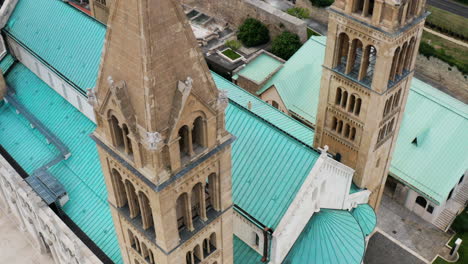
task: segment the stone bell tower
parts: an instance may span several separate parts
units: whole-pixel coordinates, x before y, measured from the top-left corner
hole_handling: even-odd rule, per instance
[[[336,0],[329,10],[329,21],[325,60],[323,66],[316,132],[314,142],[315,147],[329,146],[331,151],[345,164],[355,169],[354,181],[359,187],[369,189],[372,193],[369,203],[376,209],[378,209],[396,141],[414,71],[414,66],[426,15],[424,11],[425,0]]]
[[[232,243],[233,239],[232,221],[231,174],[231,135],[225,130],[224,111],[228,102],[225,94],[218,92],[178,0],[115,0],[111,8],[107,33],[96,89],[88,92],[90,102],[94,105],[97,127],[93,137],[97,144],[108,192],[108,197],[124,262],[130,264],[156,263],[161,264],[200,263],[233,263]]]

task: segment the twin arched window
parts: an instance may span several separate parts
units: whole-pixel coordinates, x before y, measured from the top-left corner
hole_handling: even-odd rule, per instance
[[[340,87],[338,87],[336,93],[335,100],[335,104],[340,107],[346,109],[349,113],[353,113],[354,115],[359,116],[361,108],[362,101],[363,100],[356,95],[358,94],[351,94],[349,97],[347,91]]]
[[[206,146],[206,127],[205,122],[202,116],[196,117],[191,125],[192,126],[184,125],[180,128],[178,132],[179,140],[179,148],[180,152],[181,160],[186,160],[195,154],[201,152]]]
[[[133,152],[132,141],[130,137],[130,133],[127,125],[123,123],[120,123],[119,121],[115,115],[111,114],[110,121],[110,126],[112,138],[113,143],[116,148],[124,152],[129,156],[133,156]]]

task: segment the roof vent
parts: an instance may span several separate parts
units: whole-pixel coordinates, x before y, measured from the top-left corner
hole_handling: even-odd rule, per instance
[[[425,129],[424,131],[420,133],[413,139],[412,144],[413,144],[417,146],[421,146],[422,144],[426,139],[429,133],[429,129]]]

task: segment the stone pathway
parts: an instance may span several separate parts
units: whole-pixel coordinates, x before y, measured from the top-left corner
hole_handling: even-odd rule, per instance
[[[426,27],[424,27],[424,30],[432,34],[436,35],[454,43],[465,47],[468,48],[468,43],[464,42],[465,41],[458,40],[449,36],[446,35],[438,32]]]
[[[29,264],[50,264],[54,263],[53,259],[47,254],[42,255],[39,251],[32,246],[27,239],[26,233],[19,230],[17,225],[12,221],[11,216],[6,214],[0,206],[0,263]]]
[[[386,195],[383,195],[381,207],[377,214],[377,227],[392,238],[422,257],[428,262],[433,260],[439,252],[443,250],[445,245],[451,237],[451,234],[445,233],[396,202]]]

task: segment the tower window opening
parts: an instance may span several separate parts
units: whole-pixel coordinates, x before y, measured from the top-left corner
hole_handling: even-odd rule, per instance
[[[350,134],[350,126],[351,125],[347,124],[345,126],[344,136],[347,138],[349,138]]]
[[[205,147],[205,134],[204,132],[205,128],[203,118],[200,116],[195,119],[193,128],[192,133],[192,145],[195,152],[199,152],[201,149]]]
[[[340,33],[339,37],[338,38],[338,44],[335,61],[334,65],[339,71],[344,72],[346,66],[349,49],[349,38],[346,33]]]
[[[343,121],[340,120],[338,123],[337,128],[337,133],[341,134],[342,133]]]
[[[124,141],[123,132],[119,124],[119,122],[117,118],[113,115],[112,115],[110,120],[111,126],[110,124],[111,130],[111,134],[113,138],[113,142],[115,147],[119,149],[124,149]]]
[[[201,262],[203,258],[202,257],[201,250],[199,245],[196,245],[193,250],[194,262],[196,264]]]
[[[216,201],[217,197],[218,197],[217,192],[217,176],[215,173],[211,173],[207,178],[206,184],[205,187],[205,207],[207,212],[212,209],[218,211],[219,209],[218,205]]]
[[[401,50],[401,53],[400,53],[397,65],[396,75],[398,76],[398,79],[401,79],[405,72],[406,74],[405,67],[405,60],[407,55],[408,49],[408,42],[405,42]]]
[[[186,264],[192,264],[192,251],[188,251],[186,254]]]
[[[369,2],[369,6],[367,11],[367,15],[370,16],[374,15],[373,14],[374,6],[374,0],[368,0]]]
[[[140,208],[138,196],[136,194],[135,189],[132,183],[128,180],[126,180],[125,184],[126,188],[128,203],[129,203],[130,217],[133,218],[139,216],[140,212]]]
[[[155,264],[154,255],[151,249],[148,249],[148,259],[150,264]]]
[[[129,130],[126,124],[123,124],[122,126],[123,136],[125,152],[129,155],[133,155],[132,143],[130,138],[129,135]]]
[[[355,1],[354,12],[357,13],[362,14],[364,7],[364,1],[366,0],[357,0]]]
[[[375,47],[371,45],[367,45],[365,49],[363,62],[361,66],[359,80],[368,85],[371,85],[375,67],[377,56],[377,51]]]
[[[189,212],[188,203],[188,197],[187,193],[182,193],[178,198],[176,204],[176,215],[179,234],[184,230],[189,227],[189,222],[190,220],[188,216]]]
[[[356,103],[355,112],[354,112],[356,116],[359,116],[361,108],[362,101],[359,97],[356,101]]]
[[[146,195],[142,192],[139,193],[141,204],[142,219],[143,227],[145,230],[153,226],[154,225],[152,211],[150,204],[150,202]]]
[[[213,233],[210,235],[209,242],[211,250],[210,252],[212,252],[216,250],[217,246],[217,244],[216,233]]]
[[[276,101],[272,100],[271,103],[271,104],[274,108],[279,109],[279,105]]]
[[[181,158],[182,159],[183,159],[190,156],[190,150],[189,131],[188,126],[182,126],[179,130],[178,134],[179,136],[179,147]]]
[[[357,79],[358,77],[361,66],[363,54],[363,46],[362,42],[358,39],[354,39],[351,44],[351,46],[350,50],[345,73],[349,75],[353,78]]]
[[[116,169],[112,169],[112,180],[114,188],[114,192],[116,199],[116,204],[118,208],[124,207],[127,203],[127,195],[124,184],[122,178],[120,174]]]
[[[392,84],[395,81],[397,69],[397,64],[399,60],[400,52],[400,47],[399,47],[395,50],[393,58],[390,72],[390,76],[389,80]]]
[[[335,131],[336,131],[337,127],[338,121],[336,117],[333,117],[332,124],[332,130]]]
[[[337,89],[335,100],[335,104],[338,105],[342,104],[341,103],[342,95],[342,90],[339,86]]]
[[[344,108],[346,108],[347,104],[348,96],[348,92],[346,91],[344,91],[343,94],[342,102],[341,106]]]
[[[404,67],[405,71],[410,71],[411,63],[412,61],[415,48],[415,37],[412,37],[409,43],[408,51],[406,55],[406,57],[404,63]]]
[[[204,258],[205,258],[209,255],[210,251],[208,239],[204,239],[202,244],[203,246],[203,254]]]
[[[350,137],[350,138],[353,142],[355,140],[356,132],[356,128],[354,127],[352,127]]]
[[[356,98],[354,94],[352,95],[351,95],[350,99],[350,103],[348,108],[348,112],[349,112],[353,113],[356,103]]]
[[[193,187],[191,194],[191,207],[192,217],[192,221],[194,221],[202,216],[202,211],[200,210],[205,209],[201,207],[202,195],[202,187],[200,182]]]

